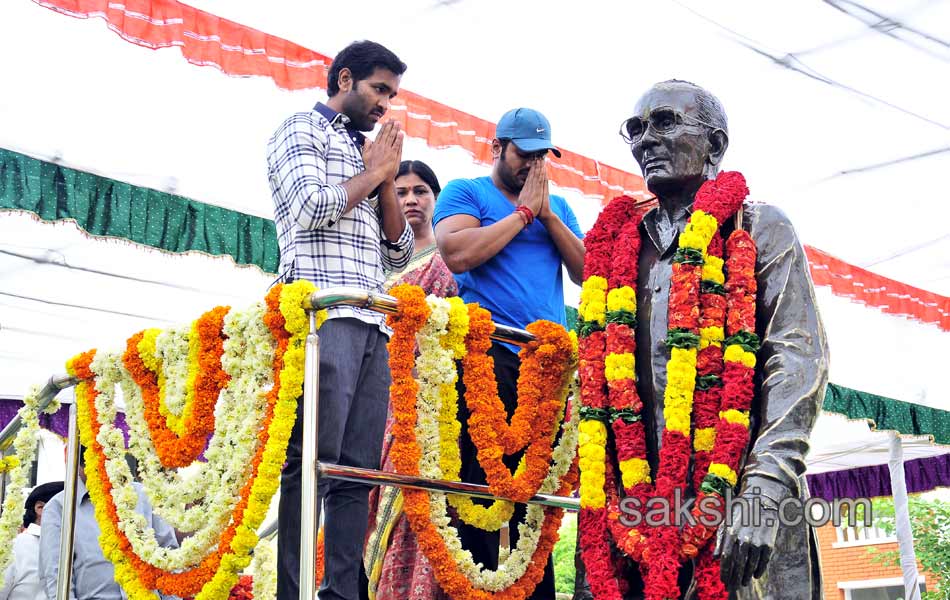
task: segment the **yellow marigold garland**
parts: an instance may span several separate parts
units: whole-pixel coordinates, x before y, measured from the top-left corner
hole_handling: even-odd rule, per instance
[[[438,565],[434,572],[442,588],[453,597],[480,600],[495,598],[502,600],[521,600],[531,593],[542,576],[543,569],[557,536],[557,522],[562,511],[555,509],[546,509],[539,541],[523,574],[509,586],[493,593],[474,588],[471,581],[458,569],[456,553],[448,547],[431,519],[429,494],[423,491],[407,489],[405,493],[405,511],[421,548],[434,566]],[[394,330],[390,343],[390,362],[393,379],[391,394],[395,419],[393,430],[395,439],[391,455],[398,472],[418,476],[420,450],[415,438],[414,424],[416,420],[415,399],[419,386],[412,377],[414,335],[421,328],[429,314],[422,291],[412,286],[398,286],[390,292],[400,300],[400,313],[389,318]],[[560,494],[573,487],[574,469],[569,469],[561,483]]]
[[[184,434],[183,416],[191,413],[191,405],[194,400],[193,376],[189,376],[184,407],[181,414],[175,414],[166,403],[166,373],[161,359],[158,354],[156,340],[163,330],[156,328],[151,328],[144,331],[142,338],[137,347],[140,358],[147,368],[157,374],[158,380],[158,406],[160,414],[165,418],[168,428],[180,437]],[[193,362],[197,358],[198,347],[197,338],[192,327],[192,333],[189,337],[189,362]]]
[[[458,394],[456,386],[457,374],[451,383],[441,384],[439,417],[440,465],[444,478],[451,481],[460,481],[461,462],[459,444],[461,425],[457,419],[458,401]],[[487,531],[496,531],[511,519],[514,511],[514,503],[502,500],[495,500],[489,507],[474,503],[470,496],[451,494],[447,496],[448,503],[454,508],[463,522]],[[451,358],[462,359],[466,353],[464,341],[469,328],[469,314],[464,302],[459,296],[446,299],[449,303],[449,315],[447,328],[440,339],[440,345],[451,353]]]
[[[222,599],[227,597],[240,572],[250,561],[249,554],[258,541],[256,531],[264,517],[277,486],[296,412],[296,403],[302,389],[304,358],[304,341],[309,328],[302,304],[304,297],[315,289],[307,281],[275,288],[268,297],[280,305],[276,316],[266,317],[289,333],[280,344],[286,348],[275,356],[275,387],[272,391],[273,402],[268,427],[259,434],[267,439],[255,462],[256,477],[241,491],[245,499],[235,512],[236,521],[222,539],[221,547],[198,568],[188,572],[163,574],[129,553],[128,541],[123,538],[108,488],[103,449],[96,437],[93,373],[88,369],[94,352],[72,358],[67,365],[70,373],[82,380],[77,390],[81,439],[87,447],[87,484],[96,509],[96,516],[101,532],[100,543],[107,557],[115,566],[116,579],[132,600],[154,599],[151,589],[144,582],[154,582],[163,592],[184,596],[197,591],[196,600]]]

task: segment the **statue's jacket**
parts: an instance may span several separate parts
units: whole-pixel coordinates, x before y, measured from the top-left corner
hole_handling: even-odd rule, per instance
[[[750,413],[750,444],[740,464],[739,495],[751,487],[760,487],[765,502],[779,503],[787,497],[798,497],[803,504],[808,495],[804,474],[810,434],[822,403],[827,379],[828,349],[804,250],[789,220],[778,208],[763,204],[747,204],[742,213],[742,227],[749,231],[759,250],[756,263],[757,297],[756,329],[762,343],[757,355],[755,395]],[[665,245],[657,228],[656,207],[643,216],[637,297],[637,388],[642,401],[648,457],[654,476],[659,462],[660,442],[664,426],[663,401],[667,380],[666,367],[670,354],[666,344],[671,274],[678,233]],[[822,595],[816,535],[803,520],[798,526],[779,526],[776,542],[765,574],[729,596],[734,599],[820,599]],[[697,598],[691,563],[685,564],[679,574],[683,599]],[[643,583],[635,566],[626,572],[630,587],[628,598],[641,598]],[[680,215],[676,225],[681,233],[689,216],[688,211]],[[735,228],[734,221],[723,225],[724,240]],[[574,599],[584,598],[588,591],[579,589]],[[694,495],[690,484],[686,496]],[[692,482],[692,463],[688,480]]]

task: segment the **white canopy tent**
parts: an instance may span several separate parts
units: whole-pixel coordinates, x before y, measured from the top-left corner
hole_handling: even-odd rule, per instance
[[[642,92],[655,82],[671,78],[689,79],[715,92],[729,113],[731,143],[724,167],[745,173],[754,199],[778,205],[790,215],[803,242],[871,272],[943,297],[950,295],[950,202],[936,175],[950,168],[950,5],[932,2],[864,2],[867,8],[889,15],[904,27],[873,27],[835,7],[847,7],[864,19],[869,13],[841,0],[810,4],[662,2],[515,3],[418,0],[327,4],[273,0],[269,3],[193,0],[191,6],[331,57],[353,39],[374,39],[394,49],[409,65],[403,88],[491,122],[518,104],[537,108],[549,117],[558,146],[634,174],[638,169],[616,131]],[[0,148],[142,187],[171,192],[196,201],[265,218],[272,216],[264,163],[264,145],[283,118],[326,97],[322,89],[281,90],[269,77],[228,77],[219,65],[190,65],[176,47],[153,50],[119,39],[99,17],[81,21],[62,15],[108,17],[111,29],[128,33],[139,26],[176,27],[172,0],[114,3],[85,0],[9,0],[0,9],[0,42],[7,85],[0,99]],[[71,223],[48,224],[25,212],[0,212],[0,396],[10,398],[62,369],[65,358],[92,346],[118,347],[134,330],[190,320],[216,304],[244,305],[262,296],[274,276],[226,257],[168,253],[118,240],[91,238]],[[943,372],[950,345],[948,327],[913,316],[897,316],[819,288],[819,299],[832,350],[831,380],[837,384],[930,408],[950,410],[950,390]],[[880,450],[887,436],[838,416],[822,415],[812,438],[811,473],[886,462]],[[427,161],[443,181],[488,173],[466,150],[409,138],[403,157]],[[602,199],[559,186],[587,230],[598,213]],[[926,438],[904,438],[905,458],[946,453]],[[242,47],[222,45],[224,54],[273,53],[248,34]],[[407,115],[452,128],[433,115]],[[565,302],[576,305],[577,288],[571,288]]]

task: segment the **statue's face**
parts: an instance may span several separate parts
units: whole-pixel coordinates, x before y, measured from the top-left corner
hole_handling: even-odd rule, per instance
[[[691,89],[672,86],[651,88],[637,103],[634,114],[641,119],[640,124],[653,123],[649,126],[641,127],[642,136],[631,142],[631,151],[640,167],[649,190],[658,195],[673,194],[689,187],[697,189],[704,179],[704,168],[709,156],[710,146],[708,135],[711,129],[700,123],[695,96]]]

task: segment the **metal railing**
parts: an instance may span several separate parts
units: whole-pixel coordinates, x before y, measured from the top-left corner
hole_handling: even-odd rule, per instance
[[[74,402],[69,407],[69,423],[67,445],[68,450],[63,511],[63,525],[61,531],[61,538],[59,562],[59,579],[57,585],[57,600],[68,598],[69,586],[72,564],[71,558],[73,545],[76,487],[76,480],[78,473],[78,437],[76,427],[76,408]],[[50,378],[40,392],[38,406],[38,411],[44,410],[59,392],[76,384],[77,380],[67,375],[57,375]],[[23,425],[19,414],[0,431],[0,455],[6,452]],[[6,497],[6,475],[0,477],[0,496]]]
[[[366,308],[385,314],[396,314],[398,301],[391,296],[350,288],[338,287],[317,291],[304,301],[311,328],[306,340],[306,350],[303,407],[300,578],[300,600],[314,600],[316,591],[315,574],[318,500],[317,493],[319,477],[353,481],[378,486],[384,485],[413,488],[445,493],[457,493],[487,499],[511,499],[492,495],[488,486],[467,483],[408,476],[376,470],[320,463],[317,456],[319,411],[319,340],[316,327],[316,310],[342,305]],[[67,600],[72,566],[73,534],[75,515],[79,443],[76,427],[76,409],[74,404],[70,407],[67,464],[57,600]],[[492,339],[522,346],[535,339],[530,332],[497,324]],[[543,494],[537,494],[526,502],[579,511],[579,499]],[[42,391],[44,408],[59,391],[78,382],[69,376],[54,376]],[[17,417],[0,432],[0,450],[9,446],[20,425]],[[271,537],[276,529],[272,522],[260,529],[261,537]]]

